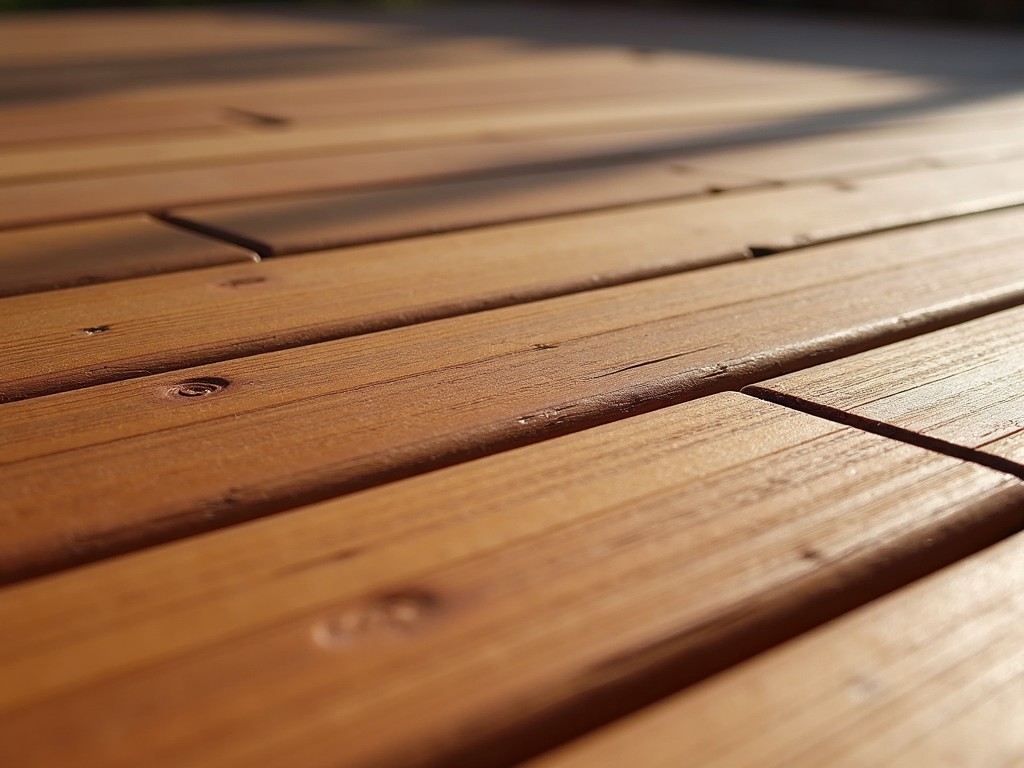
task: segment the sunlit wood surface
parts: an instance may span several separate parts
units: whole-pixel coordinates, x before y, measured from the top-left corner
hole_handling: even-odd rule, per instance
[[[1024,525],[1024,31],[690,11],[479,4],[382,11],[293,6],[8,16],[0,19],[0,732],[0,766],[330,768],[1011,765],[1022,763]]]

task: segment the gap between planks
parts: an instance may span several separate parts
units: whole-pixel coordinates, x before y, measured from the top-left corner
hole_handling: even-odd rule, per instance
[[[1,405],[10,427],[0,485],[8,514],[33,521],[4,542],[8,579],[49,571],[348,492],[757,381],[1019,304],[1024,294],[1024,272],[1013,244],[972,251],[968,260],[942,229],[918,229],[831,248],[832,260],[810,251],[689,273],[349,339]],[[141,488],[123,484],[124,473],[160,467],[166,480]],[[182,388],[205,384],[210,397],[175,397]],[[948,250],[941,258],[935,251],[935,236]],[[691,354],[678,357],[683,338]],[[921,268],[928,268],[931,280],[920,281]]]

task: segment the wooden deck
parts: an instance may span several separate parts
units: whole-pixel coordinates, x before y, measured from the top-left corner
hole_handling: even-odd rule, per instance
[[[0,726],[0,766],[63,768],[391,768],[677,768],[681,766],[1024,766],[1024,165],[1024,33],[751,15],[478,5],[385,13],[319,7],[65,14],[0,18]]]

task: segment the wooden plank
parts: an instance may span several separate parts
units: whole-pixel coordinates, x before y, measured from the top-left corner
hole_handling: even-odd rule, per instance
[[[455,229],[671,196],[716,185],[739,186],[744,181],[698,174],[689,175],[687,168],[663,161],[638,164],[604,166],[573,171],[447,183],[372,192],[324,194],[258,202],[232,203],[172,210],[175,219],[262,245],[268,254],[279,255]],[[791,246],[794,241],[811,242],[877,228],[896,226],[1000,206],[1024,204],[1024,158],[1005,162],[902,173],[841,183],[840,191],[809,187],[766,193],[758,199],[727,197],[700,210],[692,207],[684,211],[707,227],[703,213],[743,217],[747,243],[767,250]],[[791,207],[799,208],[808,231],[786,234],[777,242],[771,240],[772,223]]]
[[[77,140],[83,139],[123,137],[151,133],[161,134],[157,140],[173,140],[180,131],[186,136],[196,132],[203,138],[217,136],[229,124],[223,111],[205,104],[173,103],[152,105],[139,104],[67,105],[56,107],[0,111],[0,144],[5,145]]]
[[[848,193],[823,190],[814,194],[754,193],[741,197],[654,206],[485,229],[408,242],[381,244],[144,279],[93,287],[58,296],[26,296],[0,303],[0,324],[19,333],[23,343],[0,351],[0,399],[18,399],[332,339],[657,276],[742,258],[752,230],[771,243],[798,236],[832,217],[860,214],[855,207],[845,207]],[[892,240],[916,255],[982,248],[1004,242],[1013,247],[1024,235],[1024,215],[1013,209],[935,224]],[[82,327],[108,326],[104,336],[81,337]],[[841,253],[857,259],[858,245],[818,253]],[[755,211],[763,215],[755,230],[745,229]],[[831,210],[810,201],[832,200]],[[680,221],[702,222],[681,231]],[[888,212],[881,199],[878,214]]]
[[[891,172],[914,167],[937,167],[1011,160],[1024,154],[1024,146],[1019,137],[1019,128],[930,134],[926,132],[916,133],[907,130],[797,139],[766,146],[707,151],[691,154],[687,158],[691,167],[719,170],[736,170],[774,180],[785,181]]]
[[[473,196],[470,202],[462,202],[450,213],[466,221],[488,223],[542,215],[548,211],[565,212],[690,194],[760,183],[755,177],[723,171],[694,171],[663,160],[617,165],[612,172],[601,166],[517,174],[495,179],[478,179],[461,182],[457,189]],[[161,174],[135,176],[133,183],[121,188],[117,178],[0,188],[0,201],[9,200],[14,204],[0,217],[0,226],[39,220],[144,209],[148,202],[156,202],[158,210],[173,197],[173,188],[166,187]],[[306,192],[319,186],[343,186],[346,178],[373,176],[366,163],[349,163],[341,156],[328,163],[318,158],[275,164],[270,167],[244,166],[227,171],[212,169],[188,172],[188,184],[198,197],[248,197],[271,192]],[[419,207],[435,205],[447,209],[443,197],[449,187],[430,187],[356,193],[350,202],[371,235],[379,230],[380,209]],[[434,166],[444,159],[437,155],[425,165]],[[133,199],[133,193],[140,189],[150,193]],[[387,178],[388,171],[378,168],[375,175]],[[308,174],[302,172],[310,166],[316,167]],[[392,169],[390,175],[405,175]],[[339,173],[340,166],[352,166]],[[256,184],[245,186],[251,178]]]
[[[196,163],[162,163],[161,158],[145,154],[108,163],[107,147],[15,153],[3,155],[0,178],[10,184],[49,183],[61,202],[59,182],[81,182],[80,192],[100,193],[99,183],[108,180],[116,184],[117,191],[139,179],[132,191],[151,196],[158,185],[143,186],[142,181],[158,176],[160,186],[170,185],[169,193],[197,198],[206,193],[221,197],[270,194],[298,189],[382,183],[453,174],[478,172],[534,163],[587,160],[606,155],[653,154],[680,141],[685,148],[689,139],[706,135],[709,127],[684,125],[565,136],[490,137],[447,145],[377,151],[349,152],[318,149],[310,153],[297,149],[249,159],[245,156],[201,160]],[[296,172],[307,178],[306,187],[295,187],[296,181],[280,177]],[[994,143],[979,136],[974,144]],[[194,179],[190,185],[182,187],[183,180]],[[1005,133],[1000,130],[999,143]]]
[[[686,764],[714,766],[851,766],[882,765],[904,768],[928,765],[1015,765],[1024,760],[1021,722],[1024,717],[1024,660],[1022,656],[1024,608],[1020,597],[1024,592],[1024,540],[1018,535],[1001,544],[631,718],[528,765],[532,768],[598,768],[602,766],[672,767]],[[737,738],[736,722],[756,724]]]
[[[721,171],[700,172],[664,160],[656,160],[484,178],[369,191],[335,193],[171,210],[168,214],[175,220],[208,231],[246,239],[266,249],[266,255],[277,255],[392,239],[696,195],[724,189],[762,185],[758,178]]]
[[[909,136],[906,131],[868,132],[862,136],[791,139],[752,149],[717,151],[688,146],[687,138],[705,131],[689,127],[590,135],[500,140],[369,153],[299,156],[189,168],[137,170],[88,176],[19,181],[0,187],[0,223],[70,219],[303,192],[346,189],[401,182],[420,182],[465,174],[491,174],[538,164],[597,164],[653,156],[692,167],[771,179],[785,181],[832,176],[897,171],[945,164],[996,161],[1024,153],[1019,128]],[[0,167],[0,178],[6,169],[16,173],[15,165]]]
[[[507,764],[547,740],[563,738],[603,706],[607,717],[868,598],[1005,534],[1020,522],[1021,484],[1000,473],[730,393],[406,481],[261,523],[0,593],[5,632],[0,751],[7,763],[22,765],[189,765],[223,768],[260,762],[295,766],[480,765],[478,749],[486,749],[487,764]]]
[[[563,71],[560,67],[536,68],[534,72],[485,70],[481,72],[468,71],[456,81],[424,82],[394,81],[383,87],[378,83],[292,91],[266,92],[250,98],[234,98],[230,102],[245,109],[274,113],[302,122],[313,120],[404,112],[413,120],[417,112],[471,107],[558,102],[565,104],[584,99],[629,97],[639,94],[685,95],[699,105],[713,95],[716,101],[724,96],[733,101],[756,99],[764,86],[765,79],[736,82],[727,67],[720,67],[717,62],[698,67],[666,55],[647,60],[637,57],[631,66],[605,67],[597,71],[575,67]],[[838,88],[874,93],[884,97],[894,88],[920,88],[925,81],[898,77],[867,79],[841,72],[828,78],[800,71],[795,73],[774,73],[772,83],[787,90],[822,95]]]
[[[234,245],[173,227],[140,214],[92,221],[53,225],[0,232],[0,297],[203,267],[259,260],[256,254]]]
[[[289,350],[0,405],[7,440],[0,453],[0,522],[7,530],[0,552],[6,579],[52,569],[274,511],[660,406],[737,387],[1024,301],[1024,270],[1018,242],[942,249],[943,230],[911,231],[683,274]],[[83,344],[117,338],[117,326],[102,334],[79,334]],[[144,485],[123,482],[139,472],[149,478]]]
[[[26,335],[18,348],[0,348],[0,399],[21,398],[347,336],[652,277],[746,257],[739,233],[725,229],[696,230],[680,237],[678,204],[592,214],[478,230],[407,242],[379,244],[194,272],[183,272],[121,284],[94,286],[57,297],[25,296],[0,303],[0,322]],[[963,244],[1024,236],[1024,219],[994,213],[984,226],[951,227],[945,236]],[[110,327],[108,334],[82,343],[81,327]]]
[[[990,462],[1010,472],[1024,475],[1024,395],[1019,384],[1024,371],[1024,359],[1019,350],[1019,332],[1024,315],[1020,309],[1009,311],[762,383],[748,389],[754,394],[804,409],[911,438],[922,437],[941,450],[968,449],[975,460]]]
[[[401,31],[378,21],[352,19],[327,25],[309,17],[262,14],[243,9],[153,9],[143,11],[116,9],[7,15],[0,31],[0,59],[13,68],[18,65],[108,62],[115,56],[122,63],[159,56],[174,57],[202,56],[214,53],[242,55],[248,52],[273,54],[275,46],[324,44],[366,46],[401,40]]]
[[[794,94],[733,102],[708,100],[703,105],[688,97],[644,96],[581,102],[568,105],[509,106],[443,111],[420,115],[412,121],[406,115],[327,122],[227,136],[150,140],[125,140],[109,146],[82,146],[33,154],[17,153],[4,162],[17,164],[7,174],[25,175],[70,167],[117,168],[184,163],[220,162],[233,158],[252,158],[290,152],[351,151],[435,145],[479,140],[490,137],[537,136],[676,126],[704,126],[712,138],[721,132],[722,123],[778,121],[820,114],[823,109],[849,107],[868,102],[877,107],[900,99],[898,92],[887,98],[855,94],[843,97],[842,89],[828,97]],[[811,130],[798,124],[792,129],[798,132]]]
[[[779,123],[767,118],[735,118],[723,123],[679,119],[622,125],[583,124],[561,128],[549,136],[528,131],[506,132],[499,127],[474,135],[445,140],[457,147],[467,144],[497,144],[557,139],[595,140],[604,133],[635,133],[639,144],[649,141],[658,148],[666,138],[677,142],[678,152],[707,152],[713,147],[777,141],[823,132],[838,138],[890,134],[894,136],[939,137],[959,133],[978,133],[973,145],[1012,142],[1019,136],[1024,119],[1019,112],[976,114],[969,113],[916,119],[881,119],[865,125],[853,123],[845,116],[819,116],[805,122]],[[101,175],[142,168],[206,167],[212,164],[298,159],[302,156],[369,152],[368,147],[337,145],[337,129],[321,125],[238,135],[234,141],[205,142],[120,140],[117,144],[76,144],[2,152],[0,179],[24,179],[88,173]],[[428,150],[448,152],[444,142]],[[401,147],[391,147],[389,152],[401,152]]]

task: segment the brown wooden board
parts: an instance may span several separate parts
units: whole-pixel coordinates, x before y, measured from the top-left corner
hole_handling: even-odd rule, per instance
[[[46,184],[48,207],[71,206],[72,191],[100,193],[100,183],[107,182],[106,194],[119,195],[128,188],[143,196],[147,206],[167,205],[168,200],[186,198],[188,202],[198,201],[206,195],[216,198],[256,196],[306,189],[370,185],[482,172],[543,163],[598,161],[605,157],[666,154],[675,146],[689,147],[690,140],[704,140],[710,127],[685,125],[549,136],[502,137],[498,135],[434,146],[363,151],[299,146],[281,151],[178,161],[163,158],[162,149],[175,147],[173,142],[119,159],[111,156],[109,145],[15,152],[1,155],[0,178],[6,185],[28,188]],[[977,146],[1006,142],[1013,132],[998,128],[986,133],[970,132],[972,137],[959,140]],[[956,139],[936,137],[935,142],[952,142]],[[243,149],[246,145],[246,135],[241,135]],[[153,197],[163,189],[163,197]],[[126,205],[112,201],[109,205]],[[156,178],[158,183],[144,181]]]
[[[681,765],[754,767],[887,765],[899,768],[945,765],[1015,765],[1024,761],[1021,723],[1024,718],[1024,680],[1022,674],[1024,567],[1024,538],[1016,537],[663,703],[528,765],[532,768],[609,768],[628,765],[638,768],[674,768]],[[747,724],[738,739],[736,722]]]
[[[508,139],[362,153],[298,155],[186,167],[140,169],[112,172],[101,165],[83,177],[75,164],[59,165],[68,156],[57,154],[46,163],[43,179],[12,180],[0,188],[0,223],[69,219],[120,213],[332,189],[336,190],[441,179],[463,175],[496,175],[534,166],[593,165],[652,156],[671,162],[746,177],[785,181],[897,171],[922,167],[1011,159],[1024,151],[1019,128],[909,135],[903,130],[865,132],[861,135],[785,139],[765,133],[773,148],[717,150],[696,146],[686,149],[689,137],[706,141],[708,132],[691,127],[628,131],[589,135]],[[13,156],[0,163],[0,179],[7,173],[15,177],[25,168],[16,162],[28,156]]]
[[[670,161],[645,162],[512,174],[503,177],[459,182],[460,198],[454,201],[452,214],[461,220],[491,222],[645,201],[760,183],[760,179],[727,171],[695,171]],[[9,198],[14,202],[0,224],[108,213],[113,211],[145,209],[148,202],[161,201],[162,208],[169,200],[159,174],[138,176],[133,184],[121,189],[116,178],[110,179],[0,187],[0,199]],[[311,191],[320,186],[344,186],[343,178],[359,177],[360,169],[338,175],[336,162],[332,165],[319,162],[320,170],[302,175],[303,166],[311,164],[309,160],[272,168],[276,180],[267,181],[262,169],[248,166],[223,175],[218,170],[206,170],[206,176],[215,180],[207,192],[217,198],[217,190],[234,189],[225,195],[244,198],[252,194]],[[367,222],[367,232],[377,232],[382,212],[392,211],[391,216],[401,216],[408,208],[445,207],[449,186],[436,186],[353,193],[351,215]],[[237,187],[251,176],[254,183],[241,193]],[[141,187],[143,193],[133,199],[132,194]],[[193,185],[198,174],[190,173]],[[413,215],[408,226],[416,226]],[[463,192],[472,199],[461,199]]]
[[[0,296],[6,296],[214,265],[254,261],[258,257],[251,251],[166,224],[140,214],[92,221],[53,225],[0,232]],[[68,307],[62,295],[56,302]]]
[[[179,139],[143,142],[128,140],[0,149],[0,182],[14,184],[88,176],[122,178],[123,184],[135,183],[143,194],[146,188],[136,177],[165,172],[170,193],[181,194],[180,186],[190,175],[204,171],[216,194],[218,174],[247,174],[259,186],[272,182],[259,171],[292,164],[314,184],[331,169],[345,184],[415,179],[439,174],[479,171],[535,162],[596,158],[604,154],[677,154],[680,161],[715,160],[718,167],[737,163],[760,167],[782,179],[817,173],[893,167],[903,160],[919,161],[964,151],[1020,144],[1022,115],[970,115],[955,117],[881,122],[877,125],[853,126],[839,118],[806,125],[777,123],[769,119],[687,123],[683,120],[649,126],[586,125],[549,135],[505,133],[497,129],[476,137],[412,147],[377,150],[331,145],[335,131],[309,128],[286,130],[269,125],[262,131],[240,132],[192,158],[187,151],[194,142]],[[301,164],[309,158],[329,165],[320,171]],[[53,185],[51,194],[60,201],[61,189],[72,188]],[[237,127],[246,125],[239,113]],[[340,166],[344,157],[352,168]],[[94,196],[100,192],[92,179]],[[784,162],[773,160],[777,152]]]
[[[293,153],[361,152],[419,146],[426,147],[496,138],[572,135],[677,126],[702,127],[703,143],[714,143],[735,129],[736,124],[795,121],[796,125],[782,132],[799,135],[813,128],[799,126],[799,118],[813,116],[823,108],[886,103],[886,98],[862,94],[843,98],[841,89],[823,100],[820,95],[794,95],[779,101],[765,96],[749,102],[695,104],[686,96],[671,98],[647,96],[593,100],[565,105],[529,105],[442,111],[417,116],[414,121],[403,115],[269,127],[229,135],[123,140],[104,146],[92,144],[14,153],[6,164],[5,176],[58,173],[63,169],[88,167],[94,170],[186,163],[192,164]],[[895,102],[900,95],[892,94],[888,100]]]
[[[552,66],[498,70],[487,68],[475,73],[470,67],[459,78],[421,82],[404,80],[388,83],[354,83],[297,92],[267,92],[251,97],[232,100],[242,108],[282,115],[300,122],[329,119],[402,114],[413,120],[419,113],[480,107],[554,103],[569,105],[577,101],[644,96],[670,98],[684,96],[700,111],[708,105],[731,105],[764,101],[764,82],[747,73],[741,80],[731,67],[701,61],[696,67],[690,57],[663,54],[593,69],[576,64],[563,70],[553,61]],[[828,101],[840,89],[845,95],[870,94],[884,99],[893,93],[908,94],[928,93],[929,84],[909,78],[864,78],[844,71],[827,76],[811,71],[775,72],[771,82],[779,89],[770,95],[785,104],[795,96],[813,96]]]
[[[911,229],[880,237],[661,278],[289,350],[0,405],[7,443],[0,450],[0,522],[7,530],[0,553],[6,579],[52,569],[266,513],[660,406],[732,388],[886,343],[1024,301],[1024,268],[1017,243],[941,249],[942,233]],[[101,334],[78,333],[84,344],[118,338],[116,324]],[[926,249],[907,247],[921,236],[940,239]]]
[[[747,391],[800,408],[932,445],[939,449],[959,453],[1024,476],[1024,361],[1021,345],[1024,311],[1015,309],[752,386]]]
[[[4,685],[0,756],[18,766],[247,765],[335,766],[504,764],[574,732],[595,710],[615,714],[835,613],[1002,536],[1020,522],[1024,486],[1000,473],[734,394],[724,394],[395,484],[248,526],[2,593]]]
[[[18,399],[352,335],[622,283],[742,258],[755,231],[760,241],[779,242],[788,231],[791,241],[830,214],[833,222],[862,212],[844,208],[847,193],[823,189],[817,195],[818,204],[771,205],[775,195],[760,193],[708,202],[660,205],[477,230],[418,240],[325,252],[86,288],[57,296],[27,296],[0,302],[0,324],[19,333],[23,343],[0,352],[0,398]],[[1002,243],[1011,249],[1024,240],[1024,215],[1016,209],[939,222],[883,240],[921,259],[959,249],[964,253]],[[824,269],[830,260],[859,259],[859,244],[817,250]],[[746,211],[763,211],[758,230],[747,229]],[[106,334],[83,337],[81,328],[107,326]],[[831,200],[831,212],[821,203]]]
[[[740,185],[743,181],[700,174],[664,161],[639,164],[613,165],[566,172],[517,176],[491,180],[454,182],[361,193],[342,193],[172,210],[175,219],[258,244],[272,254],[285,254],[474,226],[670,196],[721,184]],[[681,209],[680,214],[706,228],[726,217],[741,217],[747,244],[768,250],[888,227],[898,226],[996,207],[1024,203],[1024,158],[1010,161],[871,177],[840,183],[838,191],[812,186],[799,186],[754,197],[728,197]],[[806,228],[773,239],[779,221],[790,208],[798,210]]]

